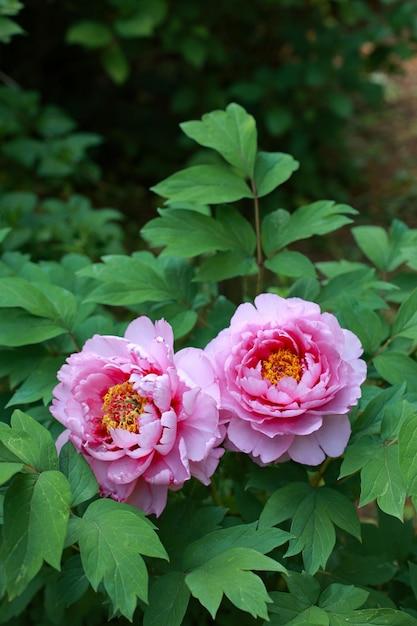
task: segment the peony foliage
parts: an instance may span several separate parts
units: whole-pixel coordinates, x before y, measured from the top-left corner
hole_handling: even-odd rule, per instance
[[[289,154],[260,150],[255,119],[236,103],[224,109],[180,125],[186,136],[207,150],[203,158],[153,186],[161,201],[157,216],[143,227],[136,251],[95,258],[70,252],[57,260],[33,260],[19,252],[4,251],[0,260],[0,391],[4,408],[0,425],[0,478],[3,509],[0,557],[0,623],[61,624],[101,624],[108,619],[150,626],[190,626],[194,624],[301,626],[417,625],[417,542],[415,528],[417,497],[417,231],[396,219],[388,231],[373,225],[355,225],[357,210],[326,199],[296,207],[277,207],[275,192],[300,166]],[[319,263],[310,247],[333,239],[342,251],[351,231],[356,245],[345,259],[329,256],[322,244]],[[14,233],[0,230],[2,243]]]

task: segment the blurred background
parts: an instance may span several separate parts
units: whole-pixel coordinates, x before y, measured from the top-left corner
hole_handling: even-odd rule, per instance
[[[275,209],[278,201],[287,208],[323,197],[348,202],[361,211],[359,221],[385,225],[395,216],[417,226],[417,0],[227,0],[217,3],[190,0],[39,0],[0,0],[0,227],[14,228],[2,245],[7,251],[20,250],[35,258],[53,258],[67,252],[82,252],[91,257],[140,248],[139,228],[154,215],[159,201],[148,188],[191,161],[208,159],[180,131],[178,124],[236,100],[257,118],[261,147],[268,150],[291,152],[302,164],[280,195],[269,200]]]

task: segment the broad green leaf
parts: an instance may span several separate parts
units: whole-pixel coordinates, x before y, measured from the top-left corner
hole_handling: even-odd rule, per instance
[[[415,231],[410,230],[407,226],[398,220],[394,220],[388,234],[384,229],[378,226],[361,226],[353,228],[352,232],[356,242],[366,257],[377,267],[381,270],[391,272],[407,261],[412,264],[415,258]]]
[[[253,194],[244,180],[227,167],[219,165],[197,165],[177,172],[152,188],[155,193],[176,202],[193,202],[207,204],[219,204],[237,201],[243,198],[252,198]]]
[[[386,232],[382,227],[376,226],[359,226],[352,229],[352,233],[356,242],[364,254],[382,271],[388,270],[389,258],[390,254],[388,237]]]
[[[190,591],[185,584],[185,575],[181,572],[169,572],[156,580],[150,588],[149,604],[145,611],[143,623],[144,626],[181,626],[187,609],[190,595]]]
[[[256,274],[258,269],[254,257],[243,256],[240,252],[229,251],[215,253],[217,254],[202,261],[197,270],[194,280],[197,282],[216,282],[225,280],[239,276],[251,275]]]
[[[32,474],[20,474],[13,481],[6,494],[4,508],[4,539],[1,550],[5,569],[8,593],[11,600],[19,595],[40,569],[44,561],[56,569],[60,568],[60,561],[65,539],[70,508],[70,487],[64,475],[57,471],[43,471],[40,475]]]
[[[152,254],[146,253],[142,255],[134,255],[130,256],[120,255],[112,255],[103,258],[103,263],[94,265],[81,271],[81,275],[94,277],[101,283],[87,297],[85,302],[98,302],[103,304],[127,306],[144,302],[162,302],[168,300],[175,300],[178,296],[178,285],[170,284],[158,260]]]
[[[166,14],[167,8],[167,3],[163,0],[142,0],[138,11],[132,15],[117,19],[114,23],[115,31],[122,37],[129,38],[144,37],[152,35],[157,25],[162,21]]]
[[[361,473],[361,491],[360,506],[364,506],[370,502],[376,499],[381,510],[390,515],[393,515],[402,520],[406,493],[406,488],[404,479],[400,468],[399,457],[399,447],[397,444],[389,445],[382,444],[375,450],[372,458],[364,464]]]
[[[320,594],[320,584],[314,577],[304,572],[300,573],[293,571],[289,571],[285,577],[285,578],[290,594],[299,601],[307,605],[315,604]]]
[[[395,288],[392,284],[383,282],[379,280],[374,269],[370,268],[366,268],[361,270],[357,270],[347,273],[340,274],[330,280],[323,288],[320,294],[319,302],[324,308],[338,310],[344,307],[348,299],[360,302],[362,306],[371,310],[386,308],[385,300],[379,295],[381,291],[390,291]]]
[[[110,29],[103,23],[95,21],[81,21],[71,26],[66,35],[66,41],[71,44],[78,44],[88,48],[98,48],[106,46],[112,41],[112,34]]]
[[[166,558],[166,553],[155,532],[146,520],[135,512],[133,508],[104,499],[92,502],[88,507],[82,519],[78,530],[81,559],[85,573],[94,590],[102,583],[112,603],[114,613],[120,611],[127,619],[132,619],[138,598],[147,603],[148,589],[148,575],[146,566],[141,555]]]
[[[338,306],[337,316],[342,326],[350,330],[356,334],[361,341],[364,351],[371,354],[375,352],[379,347],[384,339],[386,338],[387,332],[382,320],[377,313],[351,298],[347,297],[344,301],[343,295]]]
[[[291,155],[282,153],[261,152],[257,153],[254,178],[256,187],[256,193],[260,198],[270,193],[280,185],[290,178],[293,172],[298,169],[299,164]]]
[[[401,427],[398,440],[399,450],[399,461],[401,470],[405,480],[408,495],[417,496],[417,413],[413,412],[406,420]]]
[[[0,278],[0,308],[6,307],[21,308],[34,315],[54,319],[55,313],[53,306],[47,297],[34,285],[22,278],[18,277],[7,277],[5,278]]]
[[[417,290],[416,288],[401,305],[397,313],[392,330],[392,335],[395,336],[409,337],[413,339],[416,337],[417,329]]]
[[[359,588],[352,585],[344,585],[335,583],[331,585],[320,595],[319,606],[329,612],[335,612],[337,613],[353,611],[361,607],[366,601],[369,595],[368,591]]]
[[[7,482],[16,474],[22,471],[24,465],[20,463],[8,462],[0,462],[0,486]]]
[[[360,537],[360,525],[352,503],[342,494],[332,489],[327,488],[311,488],[308,484],[300,483],[291,483],[275,492],[267,502],[259,520],[260,527],[277,524],[288,519],[292,519],[290,533],[295,537],[290,540],[289,547],[286,556],[293,556],[302,551],[305,567],[308,573],[314,574],[320,567],[324,567],[334,547],[336,538],[334,527],[336,525],[353,536]]]
[[[263,528],[277,525],[293,516],[297,508],[300,501],[309,494],[310,490],[309,485],[305,483],[291,483],[279,489],[268,499],[259,519],[259,527]]]
[[[264,218],[262,225],[262,239],[264,251],[268,256],[285,247],[292,242],[308,238],[314,235],[321,235],[331,232],[353,221],[346,215],[353,215],[358,212],[347,205],[337,204],[331,201],[317,201],[317,202],[301,207],[291,214],[282,209],[278,209]]]
[[[367,609],[356,611],[351,614],[336,616],[332,616],[331,626],[365,626],[369,625],[378,626],[417,626],[417,620],[407,613],[401,612],[394,609],[386,608],[382,608],[378,609]]]
[[[0,42],[5,43],[9,43],[10,39],[15,35],[23,34],[25,32],[18,23],[0,14]]]
[[[31,417],[19,410],[15,410],[12,415],[10,427],[4,423],[0,423],[0,441],[8,450],[25,464],[30,466],[38,471],[53,470],[58,469],[58,459],[53,439],[49,431]]]
[[[221,220],[192,211],[178,210],[167,211],[160,217],[150,221],[141,231],[144,238],[154,247],[165,247],[164,254],[171,256],[191,257],[210,252],[235,250],[241,254],[252,255],[256,242],[252,228],[245,219],[234,210],[228,211],[229,215]]]
[[[211,559],[187,575],[185,581],[191,592],[210,613],[214,620],[224,593],[237,608],[249,613],[254,617],[260,617],[267,618],[266,604],[270,599],[262,580],[250,570],[286,571],[279,563],[267,557],[252,549],[246,548],[232,548]]]
[[[269,616],[269,621],[264,623],[264,626],[268,624],[272,626],[284,626],[287,624],[293,624],[293,620],[298,618],[311,604],[310,600],[305,600],[291,593],[277,592],[271,592],[270,596],[273,602],[268,608]]]
[[[287,542],[291,536],[288,533],[280,529],[274,528],[257,528],[256,522],[252,524],[239,525],[214,531],[187,546],[183,558],[183,567],[187,570],[193,569],[202,565],[210,559],[215,557],[227,550],[233,548],[249,548],[257,551],[263,554],[267,553]]]
[[[372,359],[377,371],[381,377],[392,385],[399,384],[406,381],[409,392],[417,392],[417,362],[402,352],[387,351]]]
[[[190,310],[185,310],[187,311],[182,311],[177,314],[173,316],[167,316],[167,319],[171,325],[173,329],[175,339],[179,339],[189,334],[194,327],[198,320],[198,315],[196,311]]]
[[[24,382],[13,395],[7,405],[7,407],[22,404],[26,404],[35,402],[42,399],[45,405],[51,400],[52,392],[57,383],[57,372],[63,361],[63,357],[46,357],[37,363],[36,369],[28,376]]]
[[[181,128],[186,135],[201,145],[216,150],[233,166],[240,170],[245,177],[253,178],[257,146],[257,135],[255,119],[245,111],[240,105],[233,103],[228,105],[225,111],[217,110],[204,115],[201,121],[191,121],[180,124]]]
[[[1,243],[5,240],[7,236],[11,231],[13,229],[9,228],[0,228],[0,243]]]
[[[130,67],[123,49],[118,44],[114,43],[112,45],[104,49],[101,56],[103,66],[110,77],[116,84],[123,84],[129,76]]]
[[[18,347],[28,345],[36,344],[56,337],[65,334],[67,330],[47,319],[32,316],[23,311],[17,310],[1,310],[0,340],[0,346],[11,347]]]
[[[59,461],[60,470],[64,473],[68,480],[71,487],[72,499],[72,505],[75,506],[93,497],[98,491],[98,485],[95,477],[84,458],[74,447],[71,442],[67,442],[60,451]]]
[[[316,276],[316,272],[313,263],[304,255],[298,252],[290,251],[283,251],[270,258],[265,261],[265,267],[279,275],[298,278],[299,277],[309,277],[313,278]]]
[[[296,617],[292,622],[292,626],[329,626],[330,623],[328,614],[322,609],[318,607],[313,606],[305,610]]]

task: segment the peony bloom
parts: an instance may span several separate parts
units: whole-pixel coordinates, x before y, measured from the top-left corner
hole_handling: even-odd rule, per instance
[[[255,305],[247,303],[239,306],[228,328],[224,330],[207,346],[206,351],[213,363],[219,380],[221,397],[221,420],[228,423],[227,435],[229,447],[249,454],[261,464],[290,459],[309,465],[321,464],[326,455],[336,457],[344,451],[350,435],[350,424],[347,414],[350,408],[356,404],[361,394],[360,386],[366,377],[366,364],[360,357],[363,349],[357,337],[351,332],[341,328],[336,318],[329,313],[321,313],[318,305],[298,298],[285,299],[271,294],[261,294],[255,300]]]
[[[69,439],[84,456],[95,473],[103,495],[136,505],[146,512],[159,515],[165,507],[168,489],[178,490],[193,475],[207,485],[223,452],[218,446],[221,441],[218,411],[218,389],[211,364],[202,350],[189,348],[181,351],[174,356],[172,328],[163,320],[154,323],[146,317],[139,317],[128,326],[124,338],[98,335],[87,341],[81,352],[71,355],[58,373],[59,384],[55,388],[51,413],[67,430],[59,437],[58,447]]]

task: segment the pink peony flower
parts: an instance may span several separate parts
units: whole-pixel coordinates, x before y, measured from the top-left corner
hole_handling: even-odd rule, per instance
[[[366,364],[360,357],[363,349],[357,337],[351,332],[341,328],[336,318],[329,313],[321,313],[318,305],[298,298],[285,299],[271,294],[261,294],[255,300],[255,306],[248,303],[240,305],[232,318],[230,327],[224,330],[207,346],[206,351],[213,363],[219,380],[221,397],[221,420],[228,423],[227,435],[229,447],[249,454],[261,464],[290,459],[310,465],[321,464],[326,455],[335,457],[341,455],[347,444],[351,430],[347,413],[357,402],[361,394],[360,386],[366,377]]]
[[[178,490],[192,475],[207,485],[223,452],[218,446],[222,439],[217,408],[219,393],[212,366],[202,350],[190,348],[181,351],[174,356],[172,328],[163,320],[154,323],[146,317],[139,317],[128,326],[124,338],[96,335],[86,342],[81,352],[71,355],[58,373],[59,384],[55,388],[51,413],[67,430],[59,437],[58,448],[69,439],[85,457],[96,475],[103,495],[136,505],[148,513],[160,514],[165,507],[168,489]]]

